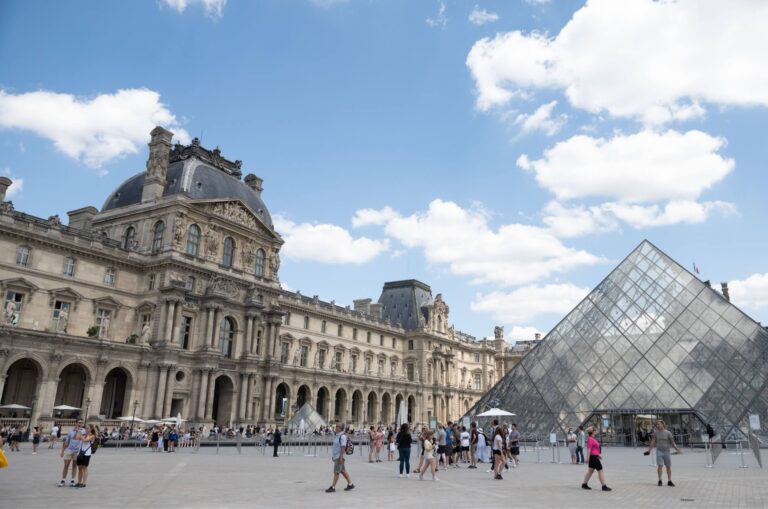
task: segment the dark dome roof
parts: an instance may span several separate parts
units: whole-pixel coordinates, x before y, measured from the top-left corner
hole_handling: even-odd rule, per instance
[[[163,196],[182,193],[193,199],[240,199],[271,228],[273,228],[271,217],[262,199],[247,185],[235,177],[193,158],[174,162],[169,165]],[[121,184],[107,199],[102,208],[102,212],[140,203],[146,172],[141,172],[131,177]]]

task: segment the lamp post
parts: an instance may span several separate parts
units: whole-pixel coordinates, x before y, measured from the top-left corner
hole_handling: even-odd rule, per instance
[[[131,423],[129,438],[133,438],[133,433],[135,418],[137,407],[139,403],[140,402],[136,399],[133,403],[133,411]]]
[[[91,403],[91,399],[87,397],[86,402],[86,410],[85,412],[84,423],[87,422],[88,415],[89,409]]]

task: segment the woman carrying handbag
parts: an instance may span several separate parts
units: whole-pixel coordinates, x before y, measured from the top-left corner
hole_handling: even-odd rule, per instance
[[[76,460],[76,463],[78,467],[78,482],[75,486],[75,488],[85,488],[88,477],[88,468],[93,449],[92,450],[93,443],[96,438],[96,432],[92,424],[89,429],[85,428],[81,428],[75,438],[81,440],[81,448]]]

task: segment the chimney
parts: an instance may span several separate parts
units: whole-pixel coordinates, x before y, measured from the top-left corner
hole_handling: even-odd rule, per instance
[[[730,298],[729,294],[728,283],[726,282],[722,282],[721,285],[722,294],[725,299],[730,302]]]
[[[709,288],[711,288],[711,284],[710,280],[705,280],[707,281],[704,281],[705,286]]]
[[[69,218],[68,223],[68,227],[75,229],[86,230],[86,231],[91,229],[93,217],[99,212],[94,206],[89,206],[67,212]]]
[[[263,189],[262,185],[264,180],[253,174],[248,174],[244,179],[245,184],[252,189],[255,194],[260,197]]]
[[[541,339],[541,334],[539,333],[535,333],[534,335],[534,339],[537,341]]]
[[[170,157],[171,140],[173,136],[173,133],[159,126],[151,130],[151,139],[149,145],[149,155],[146,167],[147,167],[143,190],[142,191],[142,203],[158,200],[163,194]]]
[[[12,180],[7,177],[0,176],[0,204],[5,200],[5,196],[8,189],[12,185]]]

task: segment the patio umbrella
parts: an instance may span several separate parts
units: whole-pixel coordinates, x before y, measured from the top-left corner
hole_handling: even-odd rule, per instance
[[[492,408],[482,413],[477,415],[477,417],[490,417],[511,416],[515,416],[516,414],[497,408]]]
[[[53,410],[66,411],[78,411],[82,409],[80,408],[67,405],[59,405],[53,407]]]
[[[144,423],[149,424],[157,424],[162,422],[164,421],[156,420],[145,420]]]
[[[27,410],[32,409],[29,407],[13,403],[15,404],[9,404],[0,406],[0,409],[17,410]]]
[[[124,421],[133,421],[139,423],[148,422],[138,417],[126,416],[122,416],[117,418],[117,420]]]

